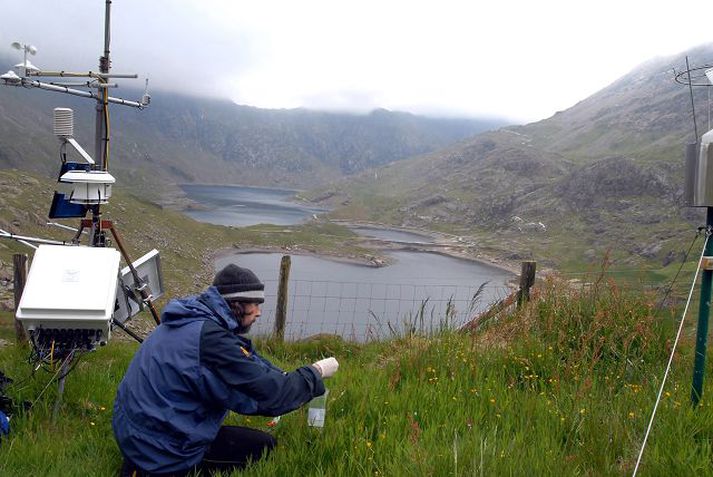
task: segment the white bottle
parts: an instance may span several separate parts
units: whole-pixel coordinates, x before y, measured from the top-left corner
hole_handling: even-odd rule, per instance
[[[310,401],[308,407],[308,413],[307,422],[309,426],[320,428],[323,428],[326,415],[326,403],[329,390],[325,388],[325,391],[323,395],[315,398]]]

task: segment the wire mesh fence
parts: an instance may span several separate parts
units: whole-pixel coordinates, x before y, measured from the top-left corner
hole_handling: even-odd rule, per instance
[[[416,331],[428,332],[446,328],[459,327],[493,303],[508,295],[509,289],[505,284],[493,285],[487,282],[477,286],[396,284],[390,283],[344,282],[303,280],[294,280],[289,283],[285,335],[286,340],[296,340],[319,334],[335,334],[349,340],[364,341],[381,339]],[[270,335],[274,330],[277,281],[265,281],[266,302],[261,317],[253,326],[253,333],[259,335]]]
[[[292,270],[288,288],[284,337],[288,340],[296,340],[322,333],[339,335],[347,339],[361,341],[388,338],[414,331],[428,332],[446,328],[459,327],[509,295],[513,290],[506,283],[514,283],[513,276],[501,270],[489,269],[481,270],[469,263],[426,253],[404,253],[393,253],[397,263],[381,268],[361,267],[297,255],[292,257]],[[671,283],[670,271],[645,269],[635,270],[629,268],[618,270],[604,266],[593,265],[589,270],[556,272],[557,276],[569,283],[568,288],[589,287],[599,282],[612,280],[628,291],[655,292],[652,296],[662,296],[661,304],[675,305],[680,294],[677,286],[669,290]],[[266,285],[266,299],[262,316],[253,326],[253,335],[272,335],[275,326],[278,280],[281,258],[279,254],[241,254],[224,258],[216,267],[235,262],[256,272]],[[684,281],[685,271],[678,278]],[[340,280],[348,276],[350,281]]]

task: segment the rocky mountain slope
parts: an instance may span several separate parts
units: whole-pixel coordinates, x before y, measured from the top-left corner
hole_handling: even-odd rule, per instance
[[[143,111],[120,107],[111,107],[112,151],[111,168],[123,181],[146,194],[156,194],[156,179],[169,183],[232,183],[299,188],[314,186],[390,162],[439,149],[482,131],[503,125],[504,121],[495,119],[434,119],[380,109],[364,115],[318,112],[303,110],[267,110],[237,105],[231,102],[154,92],[151,107]],[[54,176],[58,168],[58,142],[52,135],[52,109],[58,105],[75,109],[75,135],[91,154],[94,149],[94,105],[92,101],[61,94],[2,86],[0,90],[0,168],[15,167]],[[142,92],[121,88],[110,94],[131,99],[139,98]]]
[[[685,54],[649,61],[606,88],[570,108],[540,122],[487,132],[441,151],[385,166],[306,196],[313,201],[338,206],[334,217],[385,222],[397,225],[446,230],[469,238],[480,246],[498,249],[505,258],[539,257],[556,266],[599,259],[607,249],[621,261],[633,264],[649,261],[664,266],[679,256],[703,218],[700,209],[684,208],[681,201],[683,182],[683,157],[685,144],[694,139],[689,89],[674,82],[674,70],[685,69]],[[708,129],[708,103],[706,88],[695,88],[694,94],[700,135]],[[713,64],[713,44],[687,52],[693,65]]]

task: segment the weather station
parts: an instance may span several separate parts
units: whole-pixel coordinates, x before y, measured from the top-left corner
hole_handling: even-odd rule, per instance
[[[711,65],[691,68],[686,57],[686,70],[676,75],[676,81],[689,87],[695,141],[686,145],[684,196],[684,205],[691,207],[706,207],[705,240],[699,267],[702,271],[699,311],[691,397],[692,404],[696,407],[702,397],[707,345],[708,326],[710,310],[711,292],[713,285],[713,236],[713,129],[710,129],[710,114],[708,122],[709,131],[699,136],[693,91],[694,87],[710,88],[713,84],[713,69]]]
[[[110,144],[109,104],[113,104],[142,109],[149,107],[148,80],[142,98],[136,101],[109,96],[108,90],[118,86],[110,82],[116,78],[135,79],[139,75],[110,73],[110,0],[105,0],[104,51],[99,60],[99,72],[71,72],[63,70],[43,70],[30,62],[27,55],[34,56],[39,52],[35,46],[14,41],[10,47],[23,52],[23,60],[7,73],[0,75],[0,85],[39,89],[91,99],[96,102],[96,123],[94,156],[90,155],[74,137],[74,112],[68,108],[54,108],[54,135],[58,138],[61,161],[57,185],[48,214],[49,219],[80,219],[77,229],[53,222],[48,223],[74,232],[73,236],[64,241],[16,234],[0,229],[0,238],[17,241],[34,249],[31,265],[15,316],[28,335],[31,348],[30,361],[35,371],[42,367],[54,373],[50,382],[58,380],[59,393],[55,407],[55,415],[60,403],[66,377],[81,354],[107,344],[114,328],[120,328],[141,343],[141,338],[125,326],[126,322],[141,311],[148,310],[158,325],[159,319],[153,303],[164,291],[158,251],[154,249],[136,261],[130,259],[118,230],[111,220],[102,219],[101,207],[109,202],[116,180],[109,172]],[[70,78],[72,82],[40,81],[40,78]],[[68,149],[77,153],[80,159],[73,161],[68,160]],[[122,258],[127,266],[121,268]]]
[[[688,294],[686,303],[679,322],[675,338],[641,446],[632,476],[637,475],[662,397],[682,333],[685,320],[700,273],[700,296],[690,400],[694,409],[698,408],[702,399],[711,301],[713,284],[713,196],[713,129],[711,129],[711,108],[710,87],[713,87],[713,65],[691,67],[686,55],[686,69],[679,72],[674,71],[676,82],[688,87],[693,123],[693,135],[694,141],[687,144],[685,150],[683,204],[688,207],[706,208],[706,226],[700,226],[688,252],[692,250],[698,236],[704,235],[705,239]],[[699,136],[694,96],[694,88],[708,88],[708,125],[709,131]],[[686,261],[687,253],[675,277],[677,277]],[[667,292],[671,291],[672,283]]]

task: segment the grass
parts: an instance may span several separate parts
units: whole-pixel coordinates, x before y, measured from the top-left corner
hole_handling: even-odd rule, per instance
[[[554,278],[535,289],[530,305],[484,320],[471,335],[442,329],[433,333],[414,332],[388,340],[359,344],[328,337],[310,341],[283,344],[261,339],[257,347],[284,368],[291,369],[330,354],[339,357],[341,370],[326,384],[330,388],[326,425],[321,431],[307,426],[304,408],[285,416],[274,431],[280,444],[271,457],[233,475],[386,476],[441,475],[631,475],[673,339],[671,329],[655,312],[652,297],[627,291],[606,280],[591,280],[592,285],[575,290]],[[37,400],[29,413],[19,413],[12,421],[13,433],[0,444],[0,475],[112,475],[119,468],[120,456],[111,434],[111,408],[116,387],[137,345],[114,342],[84,358],[68,379],[62,407],[56,422],[50,418],[57,390],[51,385],[40,399],[36,399],[52,375],[41,371],[20,383],[30,372],[25,351],[11,345],[0,350],[0,368],[18,381],[9,391],[16,400]],[[706,388],[701,406],[693,410],[688,402],[692,353],[689,337],[679,350],[644,457],[640,475],[712,475],[713,409],[709,400],[713,389]],[[268,419],[230,415],[229,422],[265,429]],[[7,339],[12,335],[10,316],[4,315],[0,334]]]
[[[533,302],[524,309],[487,320],[472,335],[443,330],[441,323],[424,325],[424,311],[411,317],[404,335],[393,333],[382,341],[361,344],[326,338],[308,342],[281,344],[262,340],[258,348],[284,368],[292,369],[328,355],[338,356],[342,369],[326,383],[330,390],[326,427],[321,431],[307,427],[305,409],[286,415],[274,431],[279,441],[278,452],[239,475],[409,475],[631,475],[672,340],[674,315],[655,311],[652,296],[630,293],[600,277],[616,275],[618,283],[639,284],[674,276],[678,262],[658,271],[618,268],[622,273],[596,274],[580,292],[563,281],[546,282],[533,295]],[[137,345],[116,340],[83,358],[69,378],[58,418],[51,419],[57,392],[55,384],[47,386],[52,374],[39,369],[33,376],[27,360],[28,351],[12,345],[0,347],[0,369],[16,380],[9,392],[15,400],[33,403],[31,411],[14,415],[12,436],[0,441],[0,475],[114,475],[122,460],[111,433],[111,411],[115,391]],[[207,249],[260,246],[356,255],[368,253],[352,244],[353,234],[341,226],[319,223],[298,227],[257,226],[239,230],[202,224],[117,191],[107,212],[119,226],[134,259],[154,246],[160,248],[170,297],[203,288],[213,268]],[[689,335],[678,354],[643,462],[642,475],[677,475],[685,473],[713,475],[710,463],[713,422],[707,387],[700,409],[689,408],[692,353]],[[29,200],[33,189],[51,190],[51,183],[32,188],[34,179],[14,171],[0,171],[1,200],[0,219],[28,235],[61,234],[38,221],[45,211],[31,208],[48,200]],[[266,429],[267,419],[231,415],[228,422]],[[0,312],[0,338],[12,342],[12,314]],[[0,260],[6,263],[13,253],[27,251],[13,242],[1,243]]]

